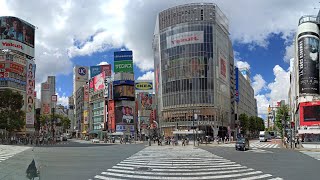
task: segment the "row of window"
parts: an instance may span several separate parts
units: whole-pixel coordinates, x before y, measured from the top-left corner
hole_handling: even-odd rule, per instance
[[[101,102],[97,102],[93,103],[93,109],[101,108],[104,107],[104,103],[102,100]]]
[[[195,92],[182,92],[163,95],[163,105],[164,107],[177,105],[194,104],[213,104],[214,102],[214,95],[213,91],[197,91]]]
[[[2,81],[1,79],[0,83],[0,87],[10,87],[21,90],[26,91],[26,85],[21,84],[16,82],[8,81]]]
[[[161,85],[163,85],[163,93],[164,95],[168,93],[192,91],[206,90],[211,89],[213,90],[214,83],[213,78],[192,78],[190,79],[185,79],[168,82],[165,82]]]

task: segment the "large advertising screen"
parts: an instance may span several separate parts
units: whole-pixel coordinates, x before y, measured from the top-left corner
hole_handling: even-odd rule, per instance
[[[0,49],[7,49],[16,50],[32,57],[34,57],[34,51],[35,31],[35,27],[32,25],[16,17],[4,16],[5,17],[0,17]]]
[[[120,85],[118,86],[114,86],[114,92],[113,90],[114,96],[114,100],[134,100],[135,95],[134,94],[135,90],[134,92],[134,86],[128,85]]]
[[[118,52],[114,52],[114,72],[117,73],[122,72],[129,73],[133,73],[133,66],[132,55],[132,51],[120,51]]]
[[[105,87],[105,81],[104,83],[105,79],[105,73],[103,72],[93,78],[93,82],[94,90],[95,92],[101,90],[103,90]]]
[[[34,126],[34,109],[35,101],[34,97],[35,81],[35,72],[36,66],[34,62],[35,61],[29,60],[27,64],[27,83],[26,88],[27,96],[26,119],[26,127],[29,128],[33,128]]]
[[[153,95],[148,93],[139,93],[138,98],[139,98],[138,102],[139,110],[152,110],[153,108]]]
[[[173,47],[185,45],[190,44],[203,43],[204,41],[204,32],[202,31],[191,31],[189,32],[185,32],[176,34],[169,36],[166,37],[167,47],[168,48],[173,48]]]
[[[303,102],[299,104],[300,108],[299,107],[300,113],[300,126],[307,126],[318,125],[320,122],[320,101],[315,101],[313,102]]]
[[[101,71],[100,66],[90,66],[90,78],[92,78],[101,73]]]
[[[319,39],[315,37],[303,37],[298,40],[298,56],[299,78],[299,93],[304,93],[319,94]]]
[[[169,81],[182,78],[187,78],[189,79],[195,77],[206,77],[206,62],[204,57],[200,56],[196,56],[194,57],[187,58],[183,58],[175,59],[170,61],[170,65],[169,67],[167,76]],[[158,79],[159,79],[157,69],[156,71],[156,84]],[[181,67],[178,72],[177,69],[175,67]]]

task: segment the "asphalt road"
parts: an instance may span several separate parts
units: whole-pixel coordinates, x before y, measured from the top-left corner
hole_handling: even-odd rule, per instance
[[[236,151],[235,148],[227,147],[206,147],[202,146],[201,148],[210,152],[217,155],[236,162],[242,165],[271,174],[284,179],[293,180],[299,180],[303,179],[314,180],[319,180],[320,178],[319,171],[320,161],[306,155],[295,150],[274,148],[266,149],[262,149],[268,151],[265,153],[261,153],[253,151],[241,152],[243,151]]]

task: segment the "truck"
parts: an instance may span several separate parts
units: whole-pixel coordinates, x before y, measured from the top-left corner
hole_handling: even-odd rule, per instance
[[[269,138],[270,140],[271,138],[270,134],[266,131],[260,131],[259,136],[259,141],[262,142],[267,142]]]

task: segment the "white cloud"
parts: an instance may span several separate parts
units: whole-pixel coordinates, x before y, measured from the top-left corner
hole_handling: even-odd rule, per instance
[[[99,65],[108,65],[110,63],[103,61],[98,64]]]
[[[238,60],[237,62],[236,60],[236,65],[239,69],[244,68],[248,68],[246,69],[250,70],[250,64],[248,62],[244,61],[242,61]]]
[[[293,43],[291,44],[287,46],[286,46],[285,50],[284,61],[289,63],[290,61],[290,59],[294,58],[294,44]]]
[[[252,86],[254,90],[255,95],[259,94],[262,89],[266,88],[266,82],[260,74],[256,74],[253,78]]]
[[[68,106],[68,95],[67,97],[64,93],[62,94],[57,93],[58,99],[57,104],[60,104],[64,106]]]
[[[141,76],[136,79],[138,80],[154,80],[154,72],[153,71],[149,71],[147,72]]]

